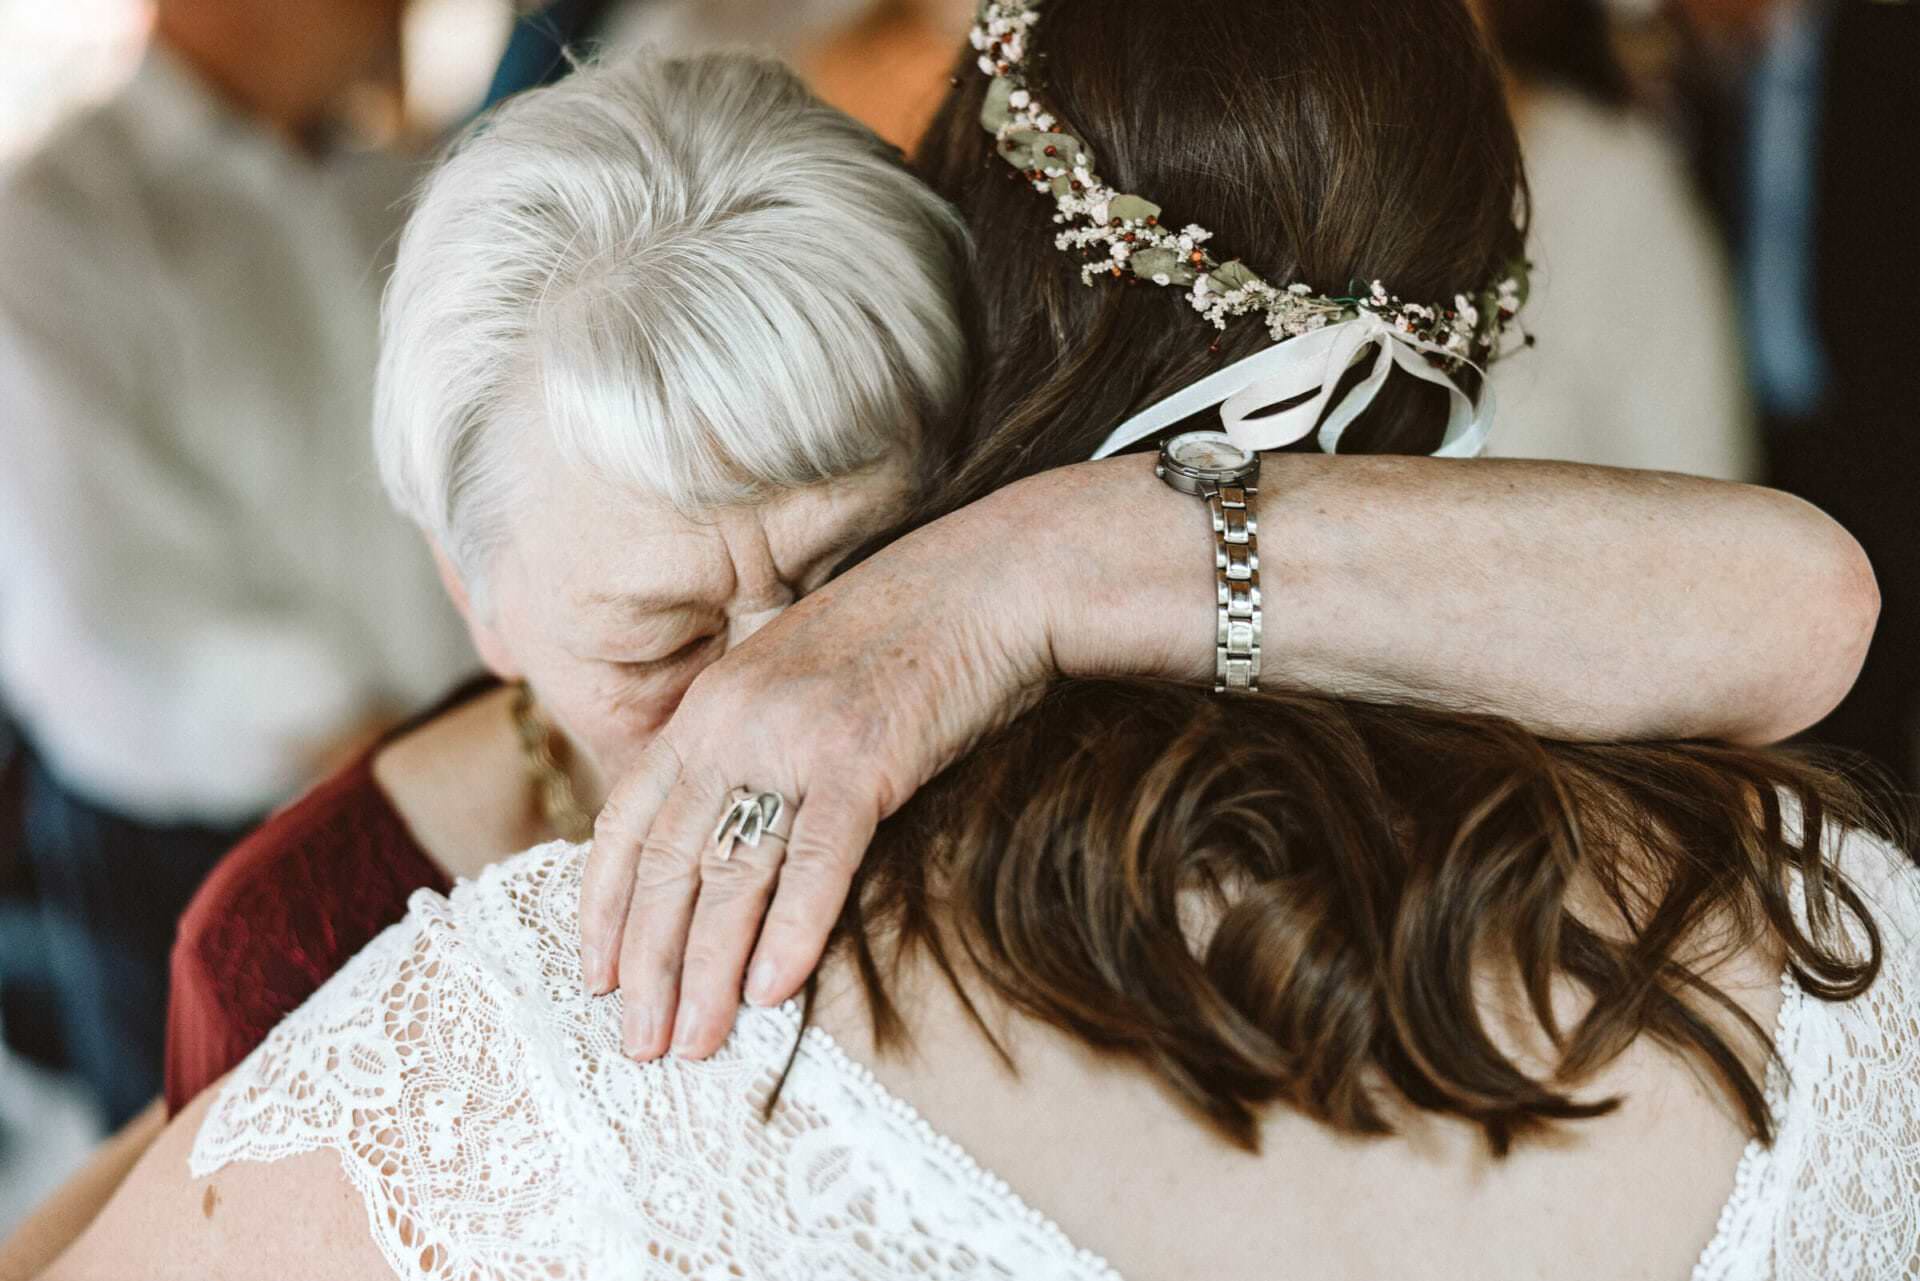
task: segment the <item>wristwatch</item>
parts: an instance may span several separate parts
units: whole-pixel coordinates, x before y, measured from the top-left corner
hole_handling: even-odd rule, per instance
[[[1209,510],[1216,545],[1217,631],[1215,693],[1257,691],[1261,664],[1262,615],[1256,518],[1254,504],[1261,467],[1260,455],[1242,448],[1223,432],[1198,431],[1176,436],[1162,444],[1156,474],[1175,490],[1202,498]]]

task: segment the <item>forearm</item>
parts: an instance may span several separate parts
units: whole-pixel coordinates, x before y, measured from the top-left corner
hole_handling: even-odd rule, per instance
[[[104,1142],[85,1165],[15,1230],[0,1248],[0,1281],[22,1281],[37,1276],[67,1249],[94,1220],[167,1124],[163,1102],[157,1099],[124,1128]]]
[[[1685,477],[1513,460],[1467,462],[1290,454],[1266,457],[1258,510],[1264,614],[1263,681],[1345,696],[1418,701],[1509,716],[1548,736],[1575,738],[1712,737],[1767,742],[1804,729],[1838,702],[1857,672],[1878,606],[1870,571],[1856,543],[1823,514],[1781,493]],[[1015,486],[1004,497],[1038,534],[1036,569],[1071,574],[1044,594],[1046,635],[1057,670],[1074,675],[1133,673],[1209,681],[1214,647],[1213,546],[1203,505],[1157,481],[1150,458],[1137,456],[1065,469]]]

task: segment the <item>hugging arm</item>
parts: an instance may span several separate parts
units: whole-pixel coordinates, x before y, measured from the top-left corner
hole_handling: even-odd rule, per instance
[[[1878,603],[1871,570],[1855,540],[1819,511],[1781,492],[1669,474],[1539,462],[1269,455],[1259,507],[1267,681],[1342,696],[1425,703],[1506,716],[1547,737],[1594,740],[1700,737],[1759,744],[1784,739],[1818,721],[1852,686],[1872,634]],[[1048,472],[1003,492],[1034,536],[1075,550],[1073,574],[1043,595],[1053,667],[1069,675],[1138,674],[1204,682],[1213,678],[1213,545],[1203,504],[1152,480],[1151,460],[1136,457]],[[1076,539],[1072,529],[1103,508],[1114,518]]]
[[[1213,544],[1203,505],[1156,480],[1151,458],[1135,456],[1061,469],[1017,483],[906,536],[795,606],[695,680],[682,704],[601,812],[582,902],[583,968],[590,986],[624,990],[626,1049],[637,1057],[710,1053],[726,1037],[742,991],[759,1003],[790,996],[816,963],[876,824],[983,736],[1014,717],[1053,676],[1139,675],[1210,681],[1214,650]],[[1779,739],[1813,723],[1845,694],[1863,658],[1879,606],[1871,572],[1854,540],[1816,509],[1772,491],[1684,477],[1533,462],[1270,455],[1258,497],[1265,623],[1264,681],[1343,696],[1426,703],[1508,716],[1549,737]],[[789,838],[718,855],[711,834],[734,786],[777,791],[799,804]]]

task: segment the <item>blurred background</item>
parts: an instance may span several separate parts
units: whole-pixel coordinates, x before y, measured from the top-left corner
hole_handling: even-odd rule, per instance
[[[411,185],[446,136],[491,101],[566,73],[568,47],[754,42],[792,60],[827,98],[909,149],[943,94],[972,0],[248,0],[0,0],[0,1121],[0,1234],[158,1090],[171,924],[200,878],[240,833],[473,670],[416,536],[386,511],[366,446],[379,290]],[[1857,691],[1814,735],[1920,787],[1920,361],[1895,348],[1920,281],[1920,10],[1896,0],[1473,0],[1505,61],[1533,184],[1534,349],[1500,365],[1497,452],[1764,481],[1806,496],[1852,528],[1874,559],[1884,598],[1882,628]]]

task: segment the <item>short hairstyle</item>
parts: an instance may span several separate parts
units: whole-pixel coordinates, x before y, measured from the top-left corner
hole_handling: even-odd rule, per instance
[[[744,502],[858,472],[905,443],[936,467],[965,385],[966,343],[957,305],[968,263],[964,229],[948,206],[907,171],[893,147],[812,96],[791,71],[771,59],[735,51],[673,59],[648,50],[582,69],[558,85],[518,96],[472,126],[423,186],[386,292],[373,428],[381,474],[396,505],[435,538],[474,588],[505,532],[528,407],[568,464],[690,510]]]

